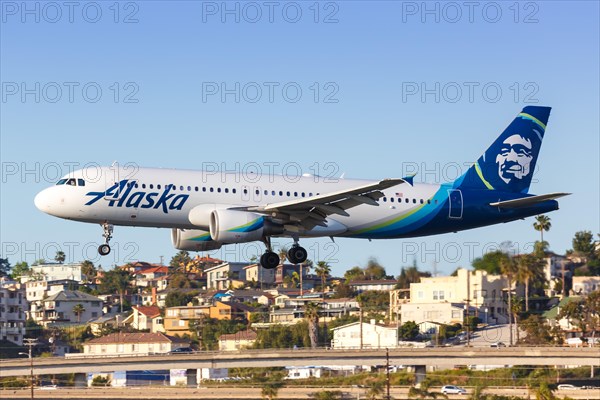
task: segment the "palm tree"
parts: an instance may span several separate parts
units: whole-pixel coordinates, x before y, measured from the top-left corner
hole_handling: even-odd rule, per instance
[[[543,275],[542,266],[541,260],[533,254],[525,254],[518,257],[517,268],[517,274],[516,279],[525,285],[525,311],[528,312],[529,310],[529,282],[534,278],[539,277]]]
[[[62,251],[57,251],[56,254],[55,259],[58,263],[62,264],[65,261],[66,257],[64,252]]]
[[[544,231],[549,231],[550,227],[551,229],[551,225],[550,218],[547,216],[542,214],[535,217],[536,221],[533,225],[534,229],[540,232],[541,236],[541,242],[543,242],[544,241],[543,234]]]
[[[287,253],[288,249],[285,247],[281,247],[279,250],[278,254],[280,259],[280,264],[282,264],[286,261],[287,257]]]
[[[499,259],[500,268],[503,275],[505,275],[508,281],[507,293],[508,295],[508,308],[509,330],[509,345],[512,346],[513,344],[512,317],[512,289],[513,281],[517,271],[517,266],[515,261],[513,257],[506,253]]]
[[[384,385],[382,381],[376,381],[371,384],[369,389],[367,393],[366,394],[366,398],[369,400],[373,400],[380,399],[383,397],[384,389]]]
[[[324,303],[325,297],[325,287],[327,278],[330,274],[331,270],[331,267],[327,262],[323,261],[319,261],[316,268],[315,269],[316,274],[321,278],[322,285],[323,301]]]
[[[86,310],[84,306],[80,303],[79,303],[75,305],[72,310],[73,312],[77,317],[77,322],[80,323],[81,317],[81,316]]]
[[[320,307],[318,303],[309,302],[305,304],[304,313],[304,318],[307,320],[308,324],[309,337],[311,342],[311,348],[316,348],[318,344],[318,323]]]

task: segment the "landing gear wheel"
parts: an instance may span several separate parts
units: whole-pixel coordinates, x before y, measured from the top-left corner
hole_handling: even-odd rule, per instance
[[[307,252],[303,247],[296,245],[297,246],[293,246],[288,250],[287,255],[288,260],[293,264],[300,264],[307,260]]]
[[[279,264],[280,263],[280,259],[277,253],[271,251],[267,251],[261,256],[260,261],[261,266],[266,269],[272,269],[276,268]]]
[[[110,253],[111,249],[109,245],[107,244],[103,244],[98,247],[98,253],[102,256],[108,255]]]

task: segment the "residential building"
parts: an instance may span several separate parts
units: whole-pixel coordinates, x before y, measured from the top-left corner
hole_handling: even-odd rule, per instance
[[[97,297],[78,291],[64,290],[47,298],[42,301],[42,309],[31,313],[33,318],[36,322],[46,326],[54,324],[80,324],[85,323],[90,320],[95,319],[103,315],[102,309],[104,304],[101,299]],[[83,307],[82,311],[78,314],[75,308],[80,303]]]
[[[414,321],[418,324],[425,322],[450,323],[463,320],[459,309],[463,309],[465,314],[478,317],[483,321],[491,324],[508,322],[506,299],[507,295],[506,290],[508,283],[505,277],[498,275],[491,275],[482,270],[470,271],[462,268],[457,270],[456,276],[429,277],[422,277],[420,283],[411,283],[410,288],[410,302],[401,304],[400,317],[400,322]],[[522,287],[518,287],[517,291],[522,291]]]
[[[578,301],[582,298],[578,296],[563,297],[558,304],[554,307],[547,311],[543,313],[544,318],[546,319],[551,326],[558,326],[562,331],[566,333],[566,337],[571,337],[580,335],[581,333],[578,327],[574,324],[569,319],[565,318],[560,318],[558,317],[562,309],[569,303],[574,301]]]
[[[259,285],[264,285],[265,288],[273,285],[275,281],[275,269],[270,269],[262,268],[260,265],[255,263],[256,264],[251,264],[244,267],[246,280],[248,282],[255,282]]]
[[[363,349],[374,348],[380,349],[383,348],[394,348],[398,346],[398,330],[396,326],[390,327],[376,324],[374,320],[369,323],[364,323],[356,322],[341,326],[333,329],[333,339],[330,346],[335,349],[358,349],[362,347]]]
[[[166,353],[178,348],[191,346],[189,340],[169,336],[162,333],[127,333],[121,332],[111,334],[90,340],[84,343],[83,347],[85,355],[104,355],[111,356],[134,355],[143,355],[157,353]]]
[[[166,281],[164,278],[168,275],[169,271],[168,267],[164,266],[152,266],[154,267],[145,268],[135,271],[131,274],[134,276],[134,282],[135,286],[142,287],[156,287],[160,290],[166,288]],[[161,287],[158,287],[159,283]]]
[[[38,280],[42,277],[42,280],[51,281],[72,280],[80,283],[84,281],[86,278],[82,272],[82,263],[76,263],[63,264],[59,263],[45,263],[31,266],[29,274],[21,277],[21,282],[26,282],[30,280]]]
[[[571,279],[573,284],[572,291],[573,293],[579,296],[585,296],[589,295],[592,291],[600,290],[600,276],[575,276]]]
[[[170,307],[165,309],[164,326],[165,333],[168,335],[174,335],[181,336],[185,334],[192,335],[193,321],[198,322],[210,317],[211,306],[207,305],[203,305],[201,306],[188,306]]]
[[[560,294],[554,290],[556,283],[564,281],[566,287],[568,290],[571,286],[572,271],[574,267],[572,260],[565,256],[550,252],[546,252],[544,260],[544,276],[549,285],[547,289],[545,289],[546,295],[550,297]]]
[[[163,320],[161,313],[161,309],[155,305],[150,306],[133,306],[131,315],[122,322],[129,325],[134,329],[139,330],[148,330],[153,333],[160,332],[165,332]]]
[[[243,303],[235,302],[227,302],[215,301],[213,305],[210,308],[210,318],[213,318],[221,320],[232,320],[236,319],[248,321],[250,318],[250,314],[256,312],[256,309]]]
[[[26,313],[28,306],[25,291],[25,285],[8,279],[4,277],[0,279],[0,340],[7,340],[18,345],[22,345],[25,332]]]
[[[352,281],[348,284],[353,290],[359,293],[366,291],[389,291],[394,289],[398,283],[398,281],[391,279],[393,280],[358,280]]]
[[[206,269],[205,272],[207,279],[207,289],[222,290],[233,288],[244,287],[246,283],[246,279],[244,267],[247,266],[247,263],[231,262],[226,262]]]
[[[219,336],[219,351],[234,351],[243,349],[251,347],[255,342],[257,338],[257,332],[250,330],[246,330],[231,334],[226,334]]]

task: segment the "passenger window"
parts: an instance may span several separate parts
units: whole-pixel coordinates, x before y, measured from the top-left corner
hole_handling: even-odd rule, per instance
[[[85,182],[84,179],[78,179],[78,186],[85,186]]]
[[[206,192],[206,187],[202,187],[202,191],[205,192]]]
[[[273,190],[271,193],[272,196],[275,196],[276,195],[276,191]]]
[[[193,189],[197,192],[199,191],[199,188],[197,186]]]
[[[192,190],[191,186],[188,186],[187,188],[188,192]]]
[[[153,184],[150,184],[149,187],[151,189],[155,188],[154,187]]]
[[[134,183],[136,184],[134,185],[136,189],[139,187],[138,183]]]
[[[142,184],[142,189],[145,189],[146,188],[146,184]]]
[[[268,191],[266,190],[264,190],[264,195],[268,195]]]
[[[311,191],[309,194],[309,197],[312,197],[313,195]]]
[[[387,198],[385,197],[383,197],[383,202],[387,202]]]
[[[298,197],[298,192],[294,192],[294,197]]]
[[[416,199],[413,199],[413,203],[416,204]]]
[[[288,190],[286,193],[287,197],[291,196],[290,195],[290,193]]]
[[[390,202],[394,202],[394,198],[392,196],[390,199]]]
[[[302,192],[301,195],[303,197],[305,197],[305,192]]]
[[[407,197],[405,201],[407,203],[409,203],[409,199]]]
[[[431,200],[429,198],[427,201],[427,204],[431,204]]]
[[[232,193],[236,194],[234,193],[236,193],[236,189],[234,187],[232,190]]]
[[[221,193],[221,188],[219,188],[221,187],[217,188],[217,192],[220,193]]]
[[[66,183],[67,181],[67,179],[63,179],[59,180],[56,184],[57,185],[62,185]]]
[[[209,190],[211,193],[214,192],[214,189],[211,187]]]
[[[244,194],[248,194],[248,190],[246,189],[244,189],[243,192]]]
[[[423,199],[420,199],[420,204],[423,204],[424,203]]]
[[[283,196],[283,192],[281,191],[279,191],[279,196]]]
[[[229,189],[227,188],[224,189],[225,193],[229,193]]]
[[[258,189],[256,189],[255,192],[256,195],[260,195],[258,194],[260,193]]]
[[[157,189],[161,190],[159,189],[161,189],[161,185],[159,183],[157,186]]]
[[[180,186],[180,190],[183,191],[184,189],[184,187],[182,186]]]

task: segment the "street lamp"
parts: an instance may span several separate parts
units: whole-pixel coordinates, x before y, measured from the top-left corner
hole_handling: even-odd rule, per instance
[[[469,317],[469,309],[468,300],[466,305],[464,305],[464,307],[466,316],[465,319],[466,334],[467,338],[467,342],[466,346],[469,347],[470,347],[470,336]]]
[[[27,355],[30,361],[30,398],[33,400],[34,398],[34,384],[33,365],[32,348],[36,343],[35,344],[35,339],[23,339],[27,342],[26,344],[29,348],[29,349],[28,353],[19,352],[18,354],[21,355]]]

